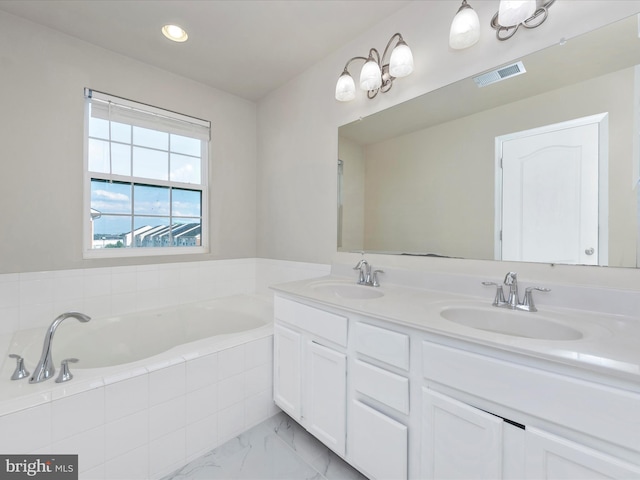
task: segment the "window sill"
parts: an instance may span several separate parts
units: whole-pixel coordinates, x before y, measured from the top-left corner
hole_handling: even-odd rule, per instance
[[[207,247],[148,247],[146,248],[141,247],[137,248],[109,248],[85,250],[83,253],[83,259],[118,258],[129,258],[159,256],[174,256],[200,254],[210,253]]]

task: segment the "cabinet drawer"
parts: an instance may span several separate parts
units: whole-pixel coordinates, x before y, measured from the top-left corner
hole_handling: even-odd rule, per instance
[[[355,326],[355,339],[357,352],[399,368],[408,371],[409,367],[409,336],[405,334],[400,333],[367,324],[358,321]]]
[[[274,306],[275,318],[282,321],[298,327],[308,332],[331,341],[346,348],[347,344],[347,318],[293,301],[276,296],[274,300]]]
[[[406,378],[387,371],[358,360],[354,362],[353,378],[353,383],[356,390],[404,414],[409,414],[409,380]]]
[[[357,401],[352,401],[351,406],[349,439],[349,454],[354,465],[373,480],[399,480],[407,478],[408,448],[408,432],[406,426]]]
[[[423,374],[425,378],[490,401],[575,430],[636,451],[640,451],[640,395],[630,392],[505,361],[428,342],[423,342]]]

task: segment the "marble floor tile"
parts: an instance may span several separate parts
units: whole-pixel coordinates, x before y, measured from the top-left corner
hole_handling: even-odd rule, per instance
[[[163,478],[163,480],[366,480],[366,478],[347,464],[307,432],[299,425],[283,413],[280,413]]]

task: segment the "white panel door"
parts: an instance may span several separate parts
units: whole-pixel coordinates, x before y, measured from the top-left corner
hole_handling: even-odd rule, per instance
[[[576,443],[534,428],[527,427],[526,431],[525,464],[527,479],[544,480],[563,480],[567,479],[584,480],[607,479],[635,479],[640,478],[640,466],[631,464]]]
[[[568,128],[563,123],[555,130],[532,134],[524,131],[521,136],[502,142],[502,260],[598,265],[599,241],[598,223],[599,215],[599,123],[592,123]]]
[[[307,366],[305,370],[306,386],[304,405],[304,424],[310,432],[326,445],[339,454],[344,456],[346,439],[346,355],[309,340],[307,340]]]
[[[406,426],[394,420],[380,412],[356,400],[352,401],[349,416],[349,460],[372,480],[400,480],[407,479],[408,471],[408,430]]]
[[[502,419],[429,389],[423,388],[422,395],[423,399],[422,446],[422,479],[462,479],[466,480],[479,479],[502,479],[503,452]]]
[[[300,371],[302,351],[302,338],[300,334],[290,329],[278,324],[274,325],[274,400],[276,404],[293,418],[299,422],[301,418],[301,375]]]

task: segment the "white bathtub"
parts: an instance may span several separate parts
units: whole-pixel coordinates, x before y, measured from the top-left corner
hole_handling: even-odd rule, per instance
[[[80,479],[159,478],[277,412],[272,400],[272,329],[273,309],[271,299],[250,295],[239,295],[199,303],[108,318],[94,318],[86,324],[69,317],[60,325],[53,340],[53,358],[58,374],[60,361],[66,358],[78,358],[80,362],[70,365],[74,379],[59,385],[53,379],[30,385],[27,380],[9,381],[15,361],[7,358],[0,370],[0,451],[7,453],[74,453],[79,455]],[[27,369],[32,372],[41,352],[45,328],[15,333],[7,351],[24,356]]]

